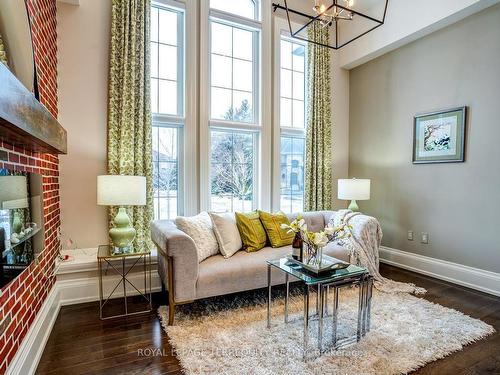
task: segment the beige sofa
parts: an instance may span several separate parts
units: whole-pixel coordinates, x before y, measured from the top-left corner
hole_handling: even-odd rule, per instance
[[[151,231],[152,239],[158,249],[158,269],[163,285],[167,287],[169,298],[169,325],[173,324],[175,306],[181,304],[188,303],[198,299],[248,290],[262,288],[267,286],[267,266],[266,261],[282,257],[291,253],[291,246],[276,248],[266,247],[254,253],[239,251],[231,257],[227,259],[220,254],[210,257],[199,263],[195,243],[189,236],[177,228],[171,220],[159,220],[152,223]],[[322,230],[328,222],[335,211],[307,212],[303,214],[309,230],[316,231]],[[331,242],[324,250],[324,254],[326,254],[349,262],[349,251]],[[274,285],[285,283],[284,274],[273,268],[272,280]],[[297,214],[290,214],[289,218],[294,219]]]

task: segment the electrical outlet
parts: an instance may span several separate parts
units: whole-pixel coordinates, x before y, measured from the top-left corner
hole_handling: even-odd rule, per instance
[[[428,244],[429,242],[429,238],[428,233],[424,232],[422,232],[421,235],[421,243],[424,244]]]
[[[407,234],[407,238],[409,241],[413,241],[414,239],[414,232],[412,230],[408,230]]]

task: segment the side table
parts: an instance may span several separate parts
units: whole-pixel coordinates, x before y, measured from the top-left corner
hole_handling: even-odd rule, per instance
[[[97,255],[98,260],[99,282],[100,312],[100,319],[103,320],[146,313],[152,311],[151,271],[151,250],[146,248],[139,249],[134,252],[126,253],[113,254],[113,247],[109,245],[99,245]],[[124,313],[105,317],[103,314],[103,308],[109,301],[115,292],[121,285],[123,289]],[[148,309],[139,311],[129,312],[127,300],[127,284],[131,286],[147,303]],[[104,297],[103,286],[103,274],[107,274],[108,269],[112,270],[121,278],[106,298]],[[132,269],[138,265],[142,265],[142,270],[144,277],[144,291],[139,287],[133,284],[127,277]],[[102,266],[107,266],[105,271]]]

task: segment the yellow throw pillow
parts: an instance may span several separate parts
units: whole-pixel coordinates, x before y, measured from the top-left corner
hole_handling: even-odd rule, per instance
[[[259,250],[266,246],[267,239],[266,232],[260,220],[259,213],[256,211],[249,213],[235,213],[236,222],[241,238],[243,245],[243,249],[249,252],[254,252]]]
[[[281,228],[281,224],[290,224],[288,217],[284,213],[280,212],[275,214],[269,213],[263,211],[259,211],[260,219],[264,227],[271,244],[273,248],[291,245],[294,238],[294,233],[288,233],[288,229]]]

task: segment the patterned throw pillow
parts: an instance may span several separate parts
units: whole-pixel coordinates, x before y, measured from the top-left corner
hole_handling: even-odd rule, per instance
[[[243,245],[244,250],[248,252],[254,252],[259,250],[266,246],[267,238],[266,233],[260,219],[258,211],[254,211],[250,213],[235,213],[237,226],[240,234]]]
[[[219,253],[219,246],[213,230],[211,218],[207,212],[203,212],[193,217],[176,217],[175,222],[176,226],[192,238],[196,246],[198,255],[198,261],[200,262],[209,257]]]
[[[288,233],[288,229],[282,229],[280,224],[290,224],[288,217],[284,213],[280,212],[274,214],[263,211],[259,211],[260,219],[266,231],[268,237],[273,248],[291,245],[294,238],[294,233]]]
[[[209,214],[211,219],[212,219],[213,229],[218,242],[220,251],[225,258],[229,258],[242,248],[242,241],[236,224],[235,213],[227,213],[219,214],[210,212]]]

